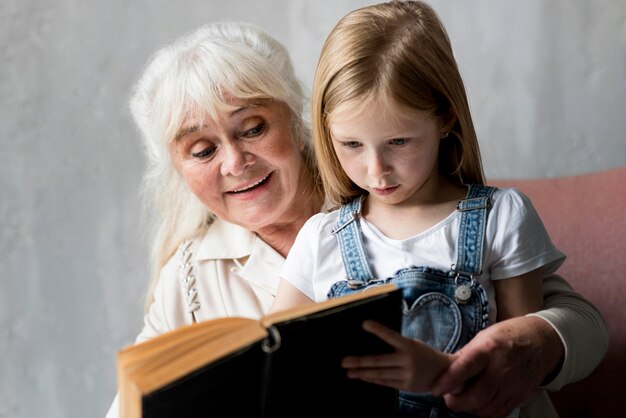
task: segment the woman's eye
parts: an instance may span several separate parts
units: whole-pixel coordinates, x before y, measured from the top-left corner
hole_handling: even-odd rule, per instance
[[[214,151],[215,152],[216,148],[215,146],[211,146],[205,148],[198,152],[195,152],[191,153],[192,157],[200,159],[204,159],[208,158],[213,155]]]
[[[403,138],[395,138],[390,141],[390,143],[393,145],[403,145],[407,143],[407,139]]]
[[[248,139],[257,137],[263,133],[265,129],[266,125],[265,122],[262,122],[250,129],[244,131],[242,135],[243,139]]]

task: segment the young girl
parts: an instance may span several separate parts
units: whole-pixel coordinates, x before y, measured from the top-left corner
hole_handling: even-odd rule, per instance
[[[454,353],[488,324],[542,309],[541,277],[556,270],[565,258],[553,245],[530,201],[516,189],[497,189],[485,186],[479,148],[464,87],[445,29],[432,9],[420,1],[394,1],[358,9],[345,16],[330,33],[321,53],[314,82],[312,114],[315,146],[323,181],[330,200],[342,207],[329,213],[315,215],[302,228],[282,270],[282,280],[272,310],[278,310],[307,301],[320,301],[391,282],[404,289],[402,337],[373,323],[365,326],[396,348],[394,354],[344,359],[349,376],[400,389],[400,414],[429,417],[433,409],[442,416],[447,413],[443,399],[426,392],[438,374],[455,356],[439,354],[420,342],[424,342],[444,353]]]

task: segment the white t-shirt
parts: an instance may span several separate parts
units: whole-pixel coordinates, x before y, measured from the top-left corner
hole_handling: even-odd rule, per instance
[[[528,198],[516,189],[497,189],[492,196],[492,205],[488,216],[483,254],[483,274],[477,277],[487,292],[489,299],[489,315],[491,324],[496,318],[495,290],[491,281],[512,278],[539,268],[544,276],[555,271],[565,259],[565,255],[553,245],[542,222]],[[365,250],[369,258],[369,263],[375,278],[391,277],[399,269],[413,265],[430,267],[448,271],[456,260],[455,251],[461,213],[456,210],[442,221],[421,233],[406,239],[398,240],[387,238],[375,225],[359,217]],[[283,267],[281,276],[313,300],[318,301],[326,300],[329,289],[336,281],[345,280],[346,275],[337,238],[331,232],[339,217],[339,209],[333,212],[316,214],[307,221],[299,233]]]

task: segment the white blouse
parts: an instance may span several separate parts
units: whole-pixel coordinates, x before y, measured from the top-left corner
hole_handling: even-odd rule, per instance
[[[235,225],[215,219],[204,237],[191,241],[185,250],[185,243],[162,269],[154,295],[155,299],[144,319],[144,327],[135,342],[143,341],[193,322],[191,310],[197,322],[220,317],[242,317],[259,318],[270,308],[278,285],[278,273],[284,262],[284,258],[255,234]],[[182,266],[185,256],[188,256],[189,270]]]

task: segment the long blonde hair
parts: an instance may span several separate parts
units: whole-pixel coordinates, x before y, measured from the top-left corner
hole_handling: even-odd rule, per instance
[[[301,85],[295,74],[288,52],[279,42],[255,26],[238,22],[219,22],[201,27],[161,49],[152,57],[134,88],[130,104],[131,113],[141,132],[148,160],[143,187],[143,196],[150,224],[152,277],[145,303],[146,310],[152,301],[160,270],[174,253],[181,242],[205,232],[215,216],[192,193],[174,168],[167,146],[188,116],[213,117],[226,105],[227,96],[245,100],[263,98],[285,102],[291,113],[293,139],[304,143],[303,159],[314,180],[319,177],[312,149],[309,130],[303,118],[303,111],[306,99]]]
[[[358,9],[344,16],[333,29],[326,40],[319,59],[314,79],[311,116],[315,150],[326,193],[333,203],[342,204],[365,192],[352,182],[342,169],[333,147],[328,126],[329,120],[336,111],[347,104],[359,105],[374,97],[384,101],[391,107],[400,107],[429,112],[442,121],[456,119],[448,136],[441,140],[439,155],[439,171],[456,184],[485,183],[479,148],[464,85],[455,60],[447,33],[436,13],[428,4],[420,1],[391,1]]]

